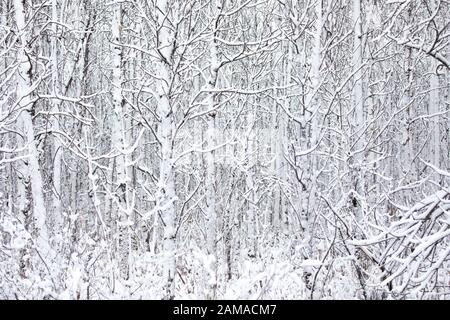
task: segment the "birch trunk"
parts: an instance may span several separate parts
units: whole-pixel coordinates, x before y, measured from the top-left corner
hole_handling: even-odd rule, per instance
[[[122,47],[120,43],[121,39],[122,19],[122,4],[119,3],[114,6],[114,10],[111,33],[113,42],[112,57],[113,61],[112,90],[114,112],[112,114],[112,143],[114,152],[118,154],[115,158],[115,166],[117,177],[113,192],[117,194],[117,203],[116,207],[118,220],[119,246],[119,266],[121,278],[125,280],[129,279],[129,258],[131,247],[130,231],[129,229],[131,212],[130,203],[128,197],[130,179],[127,174],[127,160],[125,154],[126,143],[125,130],[125,126],[124,99],[122,95]]]
[[[364,126],[364,108],[363,91],[362,72],[361,68],[362,64],[362,32],[361,9],[361,0],[353,0],[353,8],[352,12],[354,29],[353,48],[353,63],[354,77],[352,95],[352,106],[355,110],[355,116],[354,131],[350,134],[354,137],[349,141],[355,141],[355,150],[359,150],[363,148],[364,144],[364,137],[358,137]],[[359,153],[354,155],[352,174],[353,177],[352,186],[359,195],[362,195],[362,188],[364,185],[362,181],[363,172],[360,169],[363,158],[363,153]],[[362,209],[360,201],[353,196],[353,205],[355,214],[355,218],[358,223],[362,223]]]
[[[157,19],[159,30],[157,47],[156,72],[160,81],[157,86],[157,109],[159,117],[161,120],[158,131],[161,149],[160,174],[158,184],[158,190],[156,204],[163,220],[164,231],[163,240],[163,249],[166,257],[164,267],[164,299],[175,299],[176,250],[175,205],[176,197],[174,173],[173,152],[173,137],[175,121],[170,99],[170,84],[172,81],[172,74],[171,70],[174,46],[174,33],[172,27],[169,22],[170,17],[169,10],[169,4],[167,0],[156,0],[157,9]]]
[[[256,258],[257,252],[257,239],[256,230],[257,232],[256,223],[257,223],[256,216],[256,207],[255,203],[256,199],[255,195],[254,174],[254,168],[255,136],[254,129],[255,123],[254,110],[249,110],[247,117],[248,132],[247,139],[247,144],[246,153],[248,158],[248,162],[246,176],[246,190],[248,206],[246,219],[247,233],[247,237],[248,252],[247,254],[249,258]]]
[[[430,84],[429,107],[429,114],[435,115],[432,119],[432,125],[431,142],[430,144],[431,150],[430,154],[432,158],[431,161],[435,166],[440,167],[440,156],[441,152],[440,139],[440,132],[439,121],[440,117],[436,115],[440,112],[439,99],[439,79],[437,75],[433,73],[430,79]],[[437,66],[436,62],[432,65],[435,72]]]
[[[317,144],[319,135],[320,114],[319,113],[320,104],[318,92],[320,81],[321,50],[321,43],[323,23],[322,4],[322,0],[317,0],[315,7],[316,18],[315,23],[314,42],[313,46],[311,70],[312,70],[311,78],[311,82],[312,88],[311,93],[307,99],[307,104],[311,106],[310,108],[312,112],[316,112],[312,119],[311,128],[311,145],[313,146]]]
[[[272,166],[273,175],[276,180],[273,192],[273,205],[272,220],[271,222],[275,233],[279,232],[280,224],[280,219],[282,211],[282,206],[281,201],[282,197],[280,184],[278,180],[282,157],[282,149],[280,145],[282,140],[280,138],[282,135],[282,123],[281,116],[283,111],[276,101],[273,105],[271,122],[272,126],[271,131],[271,153],[273,157]],[[276,70],[278,64],[282,59],[282,50],[277,50],[274,56],[273,70]],[[274,73],[274,79],[275,85],[282,86],[283,82],[282,72],[280,71]],[[275,22],[275,18],[272,24],[272,29],[276,30],[280,27],[281,21]],[[277,89],[274,90],[274,95],[278,95]]]
[[[315,4],[315,12],[316,16],[313,46],[312,52],[311,69],[310,77],[311,81],[311,90],[306,99],[307,109],[313,113],[310,131],[311,134],[310,147],[317,145],[319,141],[321,116],[320,111],[321,102],[319,97],[320,75],[320,69],[322,58],[321,52],[322,48],[323,12],[322,0],[317,0]],[[302,216],[304,220],[304,243],[307,247],[308,254],[313,253],[313,229],[311,225],[313,220],[313,210],[309,209],[315,207],[315,200],[314,193],[309,190],[301,190],[302,206]],[[318,169],[320,159],[312,154],[308,155],[308,166],[307,171],[312,183],[308,186],[313,189],[315,186],[314,176]],[[309,195],[309,201],[306,199]]]
[[[411,121],[414,116],[414,91],[412,86],[414,81],[413,64],[413,48],[407,48],[408,52],[406,64],[407,66],[406,74],[407,78],[407,86],[405,94],[405,105],[407,105],[406,132],[406,138],[405,136],[406,144],[406,159],[403,161],[409,166],[403,170],[407,173],[405,177],[408,184],[414,175],[414,136],[413,127]],[[408,10],[408,20],[412,21],[413,17],[412,15],[413,7],[410,2]]]
[[[53,142],[54,153],[53,172],[53,189],[53,233],[60,232],[62,227],[62,214],[61,191],[61,183],[62,157],[63,151],[62,146],[58,138],[54,137]],[[53,35],[51,44],[52,48],[51,56],[52,58],[52,89],[55,96],[59,93],[58,60],[57,53],[58,52],[57,37],[57,23],[58,18],[57,13],[57,0],[52,0],[52,31]],[[54,114],[52,121],[52,127],[54,131],[60,131],[59,122],[57,116],[59,109],[58,104],[55,99],[53,103],[52,110]]]
[[[359,196],[353,195],[351,204],[353,213],[356,223],[353,231],[355,238],[362,238],[362,233],[360,229],[364,219],[363,202],[361,198],[363,194],[364,182],[363,164],[364,160],[364,151],[362,151],[364,145],[365,137],[362,133],[365,125],[364,120],[363,80],[362,63],[362,48],[363,44],[362,39],[362,27],[361,4],[361,0],[353,0],[353,7],[352,11],[354,31],[353,46],[353,55],[352,60],[354,75],[352,95],[352,102],[351,106],[355,111],[355,118],[351,133],[352,139],[350,139],[351,143],[355,145],[354,151],[358,151],[351,160],[354,168],[350,168],[352,179],[351,185],[353,189]],[[357,258],[355,266],[356,275],[361,286],[362,291],[362,295],[366,300],[367,296],[366,282],[362,269],[363,263],[359,248],[354,251]]]
[[[210,275],[208,286],[208,290],[207,299],[216,299],[217,277],[217,249],[216,238],[217,220],[216,203],[215,180],[216,168],[214,147],[217,143],[216,141],[215,122],[216,114],[213,110],[207,117],[207,130],[206,135],[207,145],[210,150],[206,155],[206,176],[205,180],[206,194],[206,216],[207,221],[206,226],[207,249],[210,263],[208,267]],[[210,78],[208,81],[208,86],[210,90],[215,89],[220,65],[218,60],[216,35],[218,31],[222,7],[221,6],[221,0],[215,0],[213,8],[213,31],[212,38],[209,42],[209,52],[211,64],[210,67]],[[207,108],[210,110],[214,109],[216,102],[216,93],[210,92],[207,99]]]
[[[32,97],[33,86],[32,79],[32,68],[28,43],[30,40],[30,35],[27,29],[26,13],[24,5],[25,0],[14,0],[14,9],[16,22],[20,37],[20,47],[18,51],[18,57],[19,63],[17,81],[17,96],[21,112],[18,121],[19,127],[23,129],[25,142],[27,147],[28,159],[24,168],[25,181],[29,181],[31,190],[27,189],[27,201],[32,204],[32,213],[35,223],[35,229],[37,237],[36,242],[36,249],[44,260],[51,258],[51,250],[49,242],[49,237],[46,223],[47,215],[43,190],[43,182],[39,160],[39,155],[35,139],[34,125],[32,118],[35,107],[35,101]]]

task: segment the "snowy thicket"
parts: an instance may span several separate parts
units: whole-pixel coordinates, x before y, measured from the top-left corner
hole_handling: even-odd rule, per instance
[[[170,299],[445,299],[450,297],[450,1],[438,0],[125,0],[0,0],[0,299]]]

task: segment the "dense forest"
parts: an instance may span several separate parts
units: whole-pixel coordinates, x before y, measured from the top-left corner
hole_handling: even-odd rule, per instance
[[[0,299],[450,299],[450,1],[435,0],[0,0]]]

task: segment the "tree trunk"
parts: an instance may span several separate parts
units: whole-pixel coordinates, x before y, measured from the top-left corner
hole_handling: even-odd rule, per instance
[[[117,4],[114,6],[113,19],[111,29],[113,45],[112,56],[113,63],[112,88],[113,104],[114,110],[112,114],[112,145],[114,152],[118,154],[115,158],[115,169],[117,176],[113,191],[117,196],[117,202],[116,206],[118,220],[119,246],[119,266],[121,278],[125,280],[129,279],[129,258],[131,247],[130,229],[129,231],[131,209],[129,199],[129,187],[130,179],[127,173],[127,157],[125,154],[126,143],[125,130],[125,118],[124,107],[125,103],[122,94],[122,48],[121,44],[122,14],[122,4]]]
[[[206,154],[206,175],[205,179],[206,197],[206,233],[207,251],[209,256],[208,260],[210,263],[208,267],[210,275],[208,283],[208,290],[207,299],[216,299],[217,277],[217,249],[216,238],[217,220],[216,203],[215,178],[216,172],[215,153],[214,148],[217,143],[215,127],[216,111],[212,111],[207,117],[207,130],[206,134],[207,146],[210,150]],[[208,87],[212,90],[216,88],[218,73],[220,66],[218,59],[217,48],[217,41],[215,38],[218,30],[221,12],[221,0],[216,0],[213,5],[213,17],[214,15],[212,37],[209,41],[210,69],[210,79],[208,79]],[[216,93],[210,92],[207,99],[207,107],[210,111],[216,106]]]
[[[158,115],[161,121],[158,131],[161,148],[160,174],[158,184],[158,190],[156,204],[163,220],[164,229],[163,242],[163,248],[166,258],[164,268],[164,299],[175,299],[176,253],[177,246],[176,241],[175,217],[176,213],[175,209],[176,195],[173,156],[173,138],[175,122],[174,113],[171,105],[170,96],[170,84],[172,81],[172,74],[171,70],[174,46],[174,33],[169,21],[170,17],[168,0],[157,0],[156,4],[159,10],[157,10],[157,20],[159,28],[157,52],[158,58],[156,61],[156,72],[160,80],[157,86],[157,93]],[[172,7],[171,10],[177,9]]]
[[[18,57],[19,63],[17,81],[17,95],[21,112],[18,121],[19,125],[24,133],[24,137],[27,148],[28,159],[24,168],[27,171],[23,173],[25,177],[25,181],[29,181],[31,190],[28,189],[27,193],[28,202],[32,204],[32,213],[35,223],[35,229],[37,237],[36,242],[36,249],[42,258],[47,261],[52,258],[48,232],[46,222],[47,214],[43,190],[44,188],[40,165],[39,164],[39,155],[35,139],[34,126],[32,116],[35,110],[35,101],[32,97],[33,86],[32,79],[32,67],[30,57],[29,47],[30,35],[27,29],[26,14],[24,6],[24,0],[14,0],[14,7],[16,22],[19,31],[21,44],[18,53]]]

